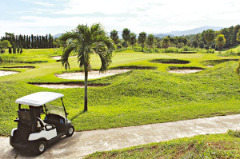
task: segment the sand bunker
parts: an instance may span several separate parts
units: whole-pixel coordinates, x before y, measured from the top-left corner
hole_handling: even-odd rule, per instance
[[[208,65],[205,67],[210,67],[210,68],[215,66],[211,65]]]
[[[57,89],[74,88],[82,88],[85,86],[73,85],[59,84],[32,84],[40,87],[48,88]]]
[[[51,83],[52,84],[45,83],[47,84],[31,84],[33,85],[46,88],[57,89],[73,88],[84,88],[84,85],[82,84],[71,84],[61,83],[63,84],[59,83],[61,84]],[[95,87],[106,86],[104,85],[100,85],[94,84],[96,85],[90,84],[89,83],[88,87]]]
[[[52,59],[57,60],[61,60],[61,56],[52,56]],[[78,56],[70,56],[70,58],[76,57]]]
[[[172,70],[167,71],[170,73],[184,74],[194,73],[202,71],[202,69],[174,69]]]
[[[52,56],[52,59],[56,60],[60,60],[61,58],[61,56]]]
[[[16,74],[20,72],[12,71],[1,71],[0,69],[0,76],[4,76],[14,74]]]
[[[131,70],[125,69],[120,69],[118,70],[107,70],[107,71],[103,73],[99,73],[99,71],[90,71],[88,74],[88,79],[94,79],[110,76],[123,73],[130,71]],[[85,79],[84,72],[73,72],[75,73],[70,73],[56,74],[56,78],[57,77],[65,79],[70,79],[83,80]]]

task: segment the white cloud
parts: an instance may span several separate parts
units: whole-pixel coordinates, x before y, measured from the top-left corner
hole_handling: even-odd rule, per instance
[[[203,0],[199,1],[187,0],[167,0],[131,0],[133,1],[126,0],[122,0],[117,2],[110,0],[90,0],[86,1],[82,0],[70,0],[67,6],[64,10],[57,12],[57,14],[76,15],[91,14],[91,19],[94,12],[96,14],[99,13],[112,17],[112,23],[110,24],[118,28],[121,26],[124,27],[128,27],[132,26],[135,30],[145,30],[149,32],[155,32],[158,30],[171,31],[169,28],[189,29],[189,26],[196,26],[213,25],[212,23],[214,20],[216,26],[218,26],[220,22],[225,20],[229,22],[229,18],[233,20],[234,24],[236,20],[239,20],[240,14],[238,6],[240,6],[240,1],[234,0]],[[104,20],[100,22],[107,22],[103,16]],[[121,17],[115,15],[124,15]],[[150,24],[158,25],[157,27]],[[205,23],[200,24],[201,21]],[[130,16],[134,14],[134,17]],[[166,23],[169,26],[165,26]],[[228,25],[234,25],[232,24],[228,24]],[[226,14],[224,13],[229,12]]]
[[[40,6],[49,7],[54,6],[54,4],[47,2],[36,1],[32,1],[33,4],[42,5]]]
[[[117,1],[109,0],[90,0],[86,1],[80,0],[70,0],[65,5],[65,9],[59,10],[53,14],[49,12],[50,15],[40,16],[47,10],[37,10],[39,16],[28,15],[22,16],[16,21],[7,20],[3,21],[0,17],[0,31],[5,32],[11,28],[12,32],[23,31],[25,28],[25,32],[33,33],[39,31],[48,33],[51,32],[52,34],[67,31],[75,28],[79,24],[86,24],[90,25],[94,23],[101,23],[107,31],[111,31],[112,29],[121,30],[126,27],[136,33],[143,31],[150,33],[156,33],[167,32],[175,30],[183,30],[208,25],[228,27],[234,25],[239,24],[240,20],[240,0],[203,0],[199,1],[187,0],[131,0],[132,1],[126,0]],[[50,3],[44,3],[40,1],[35,2],[31,0],[31,3],[48,6],[54,5],[52,0]]]

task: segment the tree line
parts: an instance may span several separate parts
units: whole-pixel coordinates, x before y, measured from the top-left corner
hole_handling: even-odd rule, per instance
[[[235,25],[237,26],[232,26],[228,28],[221,29],[220,31],[213,31],[212,29],[206,30],[201,33],[193,35],[190,35],[186,36],[188,40],[192,43],[194,47],[206,48],[210,48],[208,47],[219,49],[218,43],[215,39],[220,35],[223,37],[221,38],[225,38],[225,42],[224,46],[221,47],[226,48],[232,47],[238,44],[239,44],[240,38],[240,25]],[[209,42],[206,38],[206,36],[213,36],[211,37]]]
[[[11,45],[11,47],[8,47],[10,55],[12,53],[22,53],[23,50],[21,49],[29,49],[46,48],[53,48],[54,46],[54,39],[52,35],[50,34],[44,35],[46,36],[38,35],[32,35],[34,34],[28,35],[15,35],[12,33],[5,33],[5,37],[4,35],[1,39],[2,41],[5,40],[9,41]]]
[[[147,34],[146,32],[142,32],[138,34],[138,38],[135,33],[131,33],[131,32],[128,28],[124,28],[122,32],[122,40],[118,35],[118,31],[114,30],[113,29],[110,33],[111,40],[112,39],[117,47],[118,48],[122,48],[122,47],[126,48],[130,45],[132,46],[132,50],[134,45],[139,44],[142,48],[142,52],[144,47],[154,48],[152,47],[161,48],[165,48],[172,47],[181,48],[185,46],[187,46],[197,48],[204,48],[208,49],[213,48],[220,50],[223,48],[228,48],[236,45],[239,44],[240,40],[240,25],[235,25],[237,26],[232,26],[228,28],[221,29],[220,31],[215,31],[211,29],[207,30],[205,30],[201,33],[192,35],[182,36],[177,36],[173,37],[169,36],[162,38],[156,37],[152,34]]]

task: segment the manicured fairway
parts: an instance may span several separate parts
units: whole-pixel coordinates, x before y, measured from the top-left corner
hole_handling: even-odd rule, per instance
[[[0,68],[0,70],[10,70],[19,71],[22,73],[0,77],[0,135],[9,135],[12,128],[17,125],[13,121],[17,116],[17,105],[13,102],[20,97],[38,91],[51,91],[63,93],[65,96],[64,101],[69,113],[69,117],[78,131],[97,129],[104,129],[114,127],[119,127],[180,120],[220,115],[239,113],[240,91],[239,78],[235,71],[238,65],[238,61],[234,61],[214,63],[215,66],[210,68],[202,61],[230,58],[238,59],[238,57],[218,57],[213,54],[203,54],[199,53],[193,54],[168,54],[164,53],[154,54],[127,52],[114,53],[110,69],[122,67],[127,68],[131,68],[132,71],[117,75],[94,80],[89,80],[89,84],[106,84],[106,86],[94,88],[89,88],[89,111],[83,114],[83,104],[84,88],[54,89],[44,88],[32,85],[27,83],[83,83],[83,81],[62,79],[55,77],[54,73],[60,74],[66,71],[62,66],[60,62],[56,62],[51,56],[59,55],[53,53],[53,49],[47,49],[45,50],[28,50],[18,58],[22,60],[25,56],[28,61],[49,61],[46,63],[23,63],[1,64],[0,67],[7,66],[35,66],[35,69],[13,68]],[[199,67],[205,69],[199,73],[180,75],[166,72],[170,67]],[[186,64],[167,64],[151,62],[152,59],[178,59],[190,62]],[[71,66],[70,72],[79,71],[77,57],[70,58]],[[98,69],[100,66],[100,59],[94,55],[91,58],[92,69]],[[143,68],[143,66],[153,67],[157,69],[132,69],[134,68]],[[33,58],[38,53],[38,59]]]

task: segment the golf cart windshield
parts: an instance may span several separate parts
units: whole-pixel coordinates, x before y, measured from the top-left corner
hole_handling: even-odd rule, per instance
[[[47,104],[46,103],[47,113],[48,114],[57,114],[63,116],[65,116],[65,112],[63,108],[64,107],[55,106]]]

